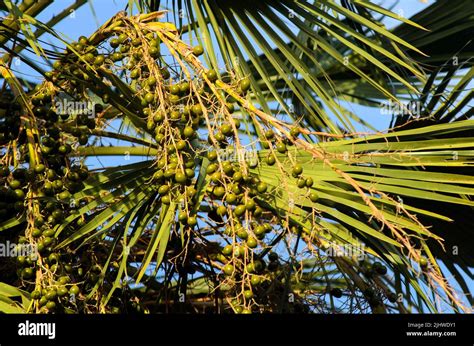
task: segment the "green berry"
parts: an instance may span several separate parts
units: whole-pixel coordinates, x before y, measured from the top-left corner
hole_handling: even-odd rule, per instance
[[[34,168],[35,173],[39,174],[44,173],[45,169],[45,165],[43,164],[37,164]]]
[[[216,151],[209,151],[207,154],[207,158],[211,161],[215,161],[217,159],[217,155],[218,156]]]
[[[21,182],[18,180],[11,180],[9,183],[10,188],[14,189],[18,189],[21,185]]]
[[[57,295],[60,297],[62,297],[68,294],[69,292],[67,288],[63,286],[61,287],[59,287],[57,291]]]
[[[169,192],[169,185],[161,185],[158,190],[158,191],[160,195],[164,195]]]
[[[257,186],[257,191],[260,193],[265,193],[267,191],[268,187],[266,183],[264,182],[260,182]]]
[[[135,79],[139,78],[140,74],[140,70],[138,69],[133,69],[130,73],[130,77],[131,79]]]
[[[260,277],[256,276],[257,275],[252,275],[251,280],[251,284],[252,286],[256,286],[260,284],[261,282],[261,281]]]
[[[233,246],[231,245],[226,245],[222,250],[222,254],[226,256],[231,255],[233,251]]]
[[[232,204],[236,202],[237,200],[237,196],[233,193],[228,193],[225,200],[226,200],[227,203]]]
[[[195,133],[194,129],[191,127],[188,126],[184,128],[183,133],[184,137],[189,139],[190,138],[194,137]]]
[[[77,285],[73,285],[69,290],[70,295],[71,294],[78,295],[80,291],[79,287]],[[82,269],[81,267],[80,269]]]
[[[46,308],[49,310],[54,310],[56,307],[56,303],[53,301],[48,301],[46,304]]]
[[[238,171],[234,173],[232,177],[233,180],[237,182],[241,181],[243,178],[243,176],[241,172]]]
[[[218,168],[217,164],[213,163],[212,163],[210,164],[209,164],[206,170],[206,173],[210,175],[210,174],[214,173],[217,169]]]
[[[196,45],[198,46],[193,47],[193,54],[197,56],[199,56],[203,54],[204,52],[204,50],[202,46],[200,45]]]
[[[33,269],[31,268],[24,268],[21,273],[23,278],[26,279],[31,279],[33,277],[34,273]]]
[[[188,226],[193,227],[196,225],[197,225],[197,218],[194,216],[189,216],[188,219],[187,224],[188,222]]]
[[[230,276],[232,275],[234,271],[234,267],[232,265],[228,264],[223,267],[223,271],[226,275]]]
[[[303,167],[300,164],[296,164],[293,168],[292,170],[292,174],[295,176],[299,176],[303,171]]]
[[[278,261],[279,257],[277,253],[273,252],[270,252],[268,255],[268,257],[271,262],[275,262]]]
[[[246,206],[244,205],[238,205],[234,210],[234,214],[239,217],[240,216],[241,216],[245,213],[246,209]]]
[[[245,290],[244,293],[244,297],[247,299],[252,299],[254,295],[252,291],[250,290]]]
[[[232,129],[231,125],[226,123],[221,126],[220,130],[224,135],[228,136],[232,134],[233,133],[233,129]]]
[[[270,154],[266,159],[266,161],[267,165],[272,166],[275,164],[276,160],[275,156],[272,154]]]
[[[216,211],[218,215],[222,216],[226,215],[227,211],[227,208],[225,206],[221,205],[217,208],[217,210]]]
[[[217,72],[215,70],[212,69],[208,70],[205,74],[205,75],[210,82],[213,82],[217,80],[218,76],[217,77]]]
[[[169,89],[171,94],[174,95],[178,95],[180,93],[180,89],[178,85],[176,84],[172,85],[171,85]]]
[[[297,184],[298,188],[301,188],[299,189],[306,187],[306,180],[304,178],[300,178],[297,180]]]
[[[187,142],[184,140],[179,140],[176,144],[176,149],[179,150],[184,150],[187,146]]]
[[[423,268],[427,267],[428,265],[428,261],[426,257],[421,257],[419,261],[420,266]]]
[[[229,102],[226,103],[226,108],[229,113],[233,113],[235,111],[235,107],[234,104],[233,104]]]
[[[216,197],[221,198],[225,195],[225,188],[222,186],[218,186],[213,189],[213,193]]]
[[[147,93],[145,96],[144,100],[149,104],[153,102],[154,98],[154,95],[151,93]]]
[[[189,93],[190,89],[190,84],[187,82],[183,82],[179,84],[179,90],[181,94],[184,94]]]
[[[153,87],[157,82],[156,78],[152,76],[153,77],[149,77],[147,80],[147,82],[146,82],[149,87]]]
[[[250,199],[246,201],[245,206],[247,210],[251,211],[255,209],[256,205],[255,201],[252,199]]]
[[[71,196],[70,192],[66,190],[66,191],[61,192],[58,196],[60,201],[65,201],[69,200]]]
[[[270,140],[274,138],[275,134],[274,134],[273,130],[270,129],[265,132],[265,137]]]
[[[278,142],[276,146],[277,151],[282,154],[287,152],[287,148],[285,143],[281,142]]]
[[[99,55],[97,56],[96,56],[93,63],[94,65],[99,66],[103,64],[105,60],[105,57],[103,55]]]
[[[299,136],[300,132],[300,129],[297,127],[292,127],[290,130],[290,134],[292,137],[296,137]]]
[[[237,235],[240,239],[244,240],[248,239],[248,233],[245,229],[241,228],[237,231]]]
[[[191,108],[191,113],[194,115],[202,115],[203,113],[203,111],[201,105],[197,104],[198,105],[193,105]]]
[[[41,297],[41,292],[37,290],[33,291],[31,294],[31,298],[35,300],[39,300]]]
[[[186,174],[180,171],[177,171],[175,175],[175,181],[180,184],[185,184],[187,180],[187,178]]]
[[[160,54],[160,52],[159,48],[155,47],[150,47],[149,51],[148,51],[151,57],[154,58],[158,58]]]
[[[54,289],[52,289],[48,291],[45,296],[46,296],[46,298],[50,301],[54,300],[55,298],[56,300],[57,295],[57,291]]]
[[[251,84],[249,79],[247,78],[246,78],[240,81],[240,87],[241,91],[245,92],[246,91],[249,89]]]
[[[313,203],[317,201],[319,198],[318,194],[315,192],[311,192],[309,196],[310,199]]]
[[[252,249],[257,247],[258,243],[256,239],[252,237],[251,237],[247,239],[246,243],[249,248],[253,248]]]
[[[185,223],[187,221],[187,217],[188,217],[186,212],[184,211],[180,211],[178,214],[178,219],[181,223]]]
[[[25,194],[23,190],[19,189],[15,189],[14,192],[15,198],[18,200],[23,200],[25,198]]]

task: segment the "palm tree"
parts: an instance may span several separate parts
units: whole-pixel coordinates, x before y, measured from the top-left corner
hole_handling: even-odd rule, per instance
[[[38,253],[3,258],[1,263],[0,312],[276,312],[357,313],[469,311],[473,262],[470,250],[473,238],[473,155],[472,86],[473,24],[473,2],[438,0],[409,20],[368,0],[270,1],[132,1],[91,35],[66,43],[53,27],[87,2],[78,0],[44,24],[35,18],[52,4],[52,0],[15,2],[8,0],[1,7],[5,15],[0,30],[2,87],[0,236],[2,243],[34,248]],[[380,130],[364,120],[364,115],[351,111],[358,106],[382,109],[393,115],[389,130]],[[18,58],[45,78],[38,84],[18,77],[11,63]],[[64,43],[64,52],[40,38],[46,33]],[[390,30],[383,23],[385,18],[395,19],[399,24]],[[38,58],[53,68],[44,70]]]

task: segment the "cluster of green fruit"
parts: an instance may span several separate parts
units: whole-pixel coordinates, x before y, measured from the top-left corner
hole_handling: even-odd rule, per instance
[[[288,155],[288,146],[292,146],[295,139],[297,139],[301,132],[299,127],[295,126],[290,129],[290,137],[281,136],[277,136],[271,128],[267,130],[260,141],[261,145],[264,149],[272,149],[264,161],[267,165],[272,166],[277,162],[276,152],[285,156]],[[297,179],[296,184],[300,189],[307,188],[309,193],[308,197],[312,202],[316,202],[320,196],[313,190],[314,180],[310,177],[305,178],[302,174],[303,172],[303,168],[301,164],[295,164],[289,172],[293,178]]]
[[[263,257],[271,246],[271,240],[274,236],[273,232],[283,227],[278,219],[274,218],[272,212],[266,209],[264,201],[271,196],[272,192],[267,184],[256,175],[249,174],[249,169],[259,162],[243,162],[223,160],[220,154],[219,147],[211,147],[206,155],[209,161],[206,171],[209,181],[207,203],[213,206],[208,213],[207,220],[214,221],[212,227],[223,240],[225,244],[219,254],[215,254],[212,258],[222,263],[223,282],[232,287],[229,294],[234,296],[230,305],[234,312],[241,313],[250,313],[269,300],[265,293],[269,283],[275,275],[271,272],[276,272],[279,267],[278,254],[271,252],[268,257],[268,265]],[[224,123],[218,130],[223,133],[228,133],[227,128]]]
[[[14,139],[18,138],[20,126],[20,118],[19,114],[21,109],[20,105],[12,100],[3,106],[2,104],[2,109],[4,109],[4,113],[0,115],[0,145],[5,145],[10,141]]]
[[[12,175],[10,171],[10,168],[5,159],[8,151],[8,144],[15,139],[18,143],[17,148],[17,152],[25,152],[26,148],[24,144],[26,140],[26,133],[20,133],[20,116],[21,106],[12,100],[5,107],[5,113],[0,116],[0,144],[2,147],[0,154],[2,159],[0,166],[0,222],[4,221],[14,215],[23,210],[23,200],[25,196],[24,181],[27,177],[23,170],[19,170]]]
[[[396,302],[398,297],[396,293],[389,291],[385,292],[377,288],[376,281],[381,277],[388,273],[387,267],[378,261],[371,262],[364,258],[359,262],[360,271],[365,277],[367,280],[368,287],[362,292],[364,297],[374,309],[375,308],[382,305],[383,299],[385,295],[389,302],[394,303]]]
[[[75,50],[87,54],[82,57],[96,68],[105,67],[117,73],[122,70],[130,82],[129,86],[137,105],[139,116],[146,120],[146,130],[155,140],[159,152],[156,162],[156,170],[153,176],[152,183],[157,192],[157,198],[164,206],[174,202],[178,204],[177,220],[183,225],[192,229],[198,224],[198,215],[191,210],[192,200],[196,194],[196,185],[195,174],[199,161],[198,148],[200,141],[198,129],[204,122],[205,115],[216,124],[220,124],[209,137],[210,148],[222,148],[232,145],[232,139],[240,126],[240,121],[229,116],[234,112],[236,99],[227,96],[225,104],[220,102],[207,83],[214,83],[220,78],[214,70],[208,70],[196,79],[172,79],[166,64],[161,55],[159,38],[153,33],[137,34],[130,33],[111,37],[108,42],[112,50],[106,53],[97,55],[94,50],[88,51],[84,41],[82,46],[73,45]],[[211,162],[207,170],[211,180],[213,190],[205,199],[204,203],[211,202],[224,197],[222,190],[230,182],[228,178],[234,179],[234,192],[226,197],[230,205],[235,205],[235,214],[242,216],[248,208],[257,218],[262,211],[251,198],[243,204],[248,185],[251,189],[250,194],[264,193],[266,189],[265,183],[256,183],[254,178],[249,180],[248,176],[239,175],[239,166],[228,162],[221,165],[216,163],[217,155],[214,149],[208,157]],[[250,89],[250,81],[246,78],[235,83],[235,92],[243,96]],[[246,240],[246,246],[256,248],[258,239],[263,239],[261,229],[257,228],[257,235]],[[196,56],[203,54],[203,47],[197,46],[192,49],[192,53]],[[108,102],[111,96],[101,95],[103,102]],[[232,175],[219,179],[219,172]],[[269,224],[264,227],[267,233],[272,229]],[[251,281],[256,284],[259,279],[256,275]],[[223,216],[222,205],[218,212]],[[223,116],[222,109],[227,116]]]
[[[88,39],[81,37],[78,42],[70,45],[69,53],[54,65],[55,69],[46,76],[54,83],[70,83],[76,93],[84,92],[84,86],[98,95],[104,103],[112,103],[115,96],[110,90],[105,92],[93,86],[83,70],[110,71],[116,75],[123,72],[129,82],[128,88],[133,96],[131,109],[146,122],[146,131],[154,138],[158,151],[155,170],[151,185],[156,189],[157,198],[163,206],[175,201],[179,206],[177,218],[181,225],[192,229],[198,224],[197,214],[191,210],[192,200],[196,194],[196,185],[195,174],[199,161],[197,151],[200,139],[198,129],[204,122],[204,114],[221,125],[214,135],[220,147],[229,146],[235,129],[239,129],[239,120],[231,120],[232,126],[221,114],[222,107],[228,116],[235,110],[234,101],[230,96],[222,106],[206,83],[215,83],[220,76],[213,70],[208,70],[196,79],[172,79],[160,52],[160,43],[157,35],[151,32],[143,33],[130,33],[113,36],[99,44],[91,45]],[[82,137],[95,127],[90,119],[77,118],[61,119],[72,135],[77,136],[80,144]],[[244,96],[251,84],[246,78],[236,83],[236,93]],[[196,57],[204,53],[202,47],[197,46],[191,50]],[[216,195],[224,187],[214,182]],[[236,201],[241,200],[241,193],[236,191]],[[252,242],[257,240],[248,239],[247,245],[252,246]],[[259,184],[258,191],[262,192],[263,184]],[[243,206],[237,205],[237,215]],[[250,209],[252,201],[245,203]],[[125,97],[122,89],[119,97]],[[215,197],[211,194],[211,201]],[[79,133],[83,128],[85,132]],[[256,215],[260,212],[257,208]]]
[[[66,276],[61,277],[59,281],[60,285],[56,287],[49,287],[48,289],[36,290],[32,292],[31,297],[38,302],[39,307],[42,308],[42,312],[55,311],[59,306],[63,307],[72,300],[79,294],[80,290],[77,285],[72,285],[66,286],[70,279]]]
[[[234,99],[227,97],[227,102],[221,107],[216,97],[206,86],[205,81],[183,80],[175,83],[159,82],[161,76],[165,80],[168,75],[154,75],[152,70],[145,68],[138,63],[138,67],[130,72],[130,77],[135,83],[147,119],[147,130],[152,133],[162,153],[157,160],[157,170],[154,175],[154,181],[162,204],[168,204],[172,201],[181,204],[177,216],[178,222],[192,228],[198,224],[197,215],[192,213],[189,206],[196,193],[194,176],[198,160],[197,147],[199,140],[198,128],[203,122],[203,112],[218,126],[208,137],[207,157],[210,162],[206,170],[211,183],[203,202],[215,205],[217,200],[221,203],[216,210],[212,209],[209,213],[216,212],[221,221],[230,212],[229,217],[242,218],[247,210],[256,218],[262,214],[262,210],[249,195],[264,194],[267,188],[265,183],[259,182],[243,173],[239,164],[228,161],[218,161],[218,149],[233,146],[232,140],[240,126],[240,121],[235,118],[221,116],[220,112],[224,109],[228,116],[235,111]],[[268,223],[262,233],[259,227],[255,236],[245,236],[243,231],[238,232],[248,248],[256,248],[259,240],[263,239],[264,233],[272,230]],[[242,79],[237,85],[235,92],[243,96],[250,86],[248,79]],[[212,83],[219,79],[215,70],[207,70],[203,76]],[[255,274],[250,278],[246,273],[244,278],[256,286],[260,283],[260,276]],[[243,293],[247,303],[250,307],[253,298],[252,291],[249,287]],[[259,268],[258,262],[244,264],[247,270],[255,271],[252,266]],[[200,55],[204,51],[198,46],[193,48],[193,54]],[[229,274],[229,260],[222,271]],[[212,222],[212,215],[208,215],[205,221]],[[186,274],[193,273],[191,268]]]
[[[82,299],[79,294],[81,285],[85,290],[90,289],[97,283],[101,276],[101,269],[93,260],[93,251],[83,249],[83,252],[69,253],[54,249],[54,245],[57,240],[55,232],[43,218],[41,215],[34,222],[34,227],[31,232],[32,241],[27,240],[26,236],[20,236],[19,244],[36,244],[36,252],[29,255],[17,257],[17,273],[26,287],[32,290],[31,296],[35,301],[36,306],[40,312],[60,312],[77,311]]]
[[[270,149],[270,146],[279,153],[284,154],[288,153],[288,146],[292,146],[295,139],[297,139],[301,132],[301,128],[295,126],[290,129],[290,136],[288,137],[280,135],[275,134],[275,132],[271,129],[266,130],[263,135],[260,139],[261,146],[265,149]],[[267,160],[270,160],[268,164],[272,165],[273,163],[272,158],[275,159],[271,154]]]
[[[195,215],[190,215],[187,206],[196,193],[195,182],[196,159],[193,144],[197,139],[197,130],[202,112],[201,107],[193,106],[189,109],[184,107],[180,108],[169,108],[165,111],[150,105],[143,111],[150,117],[147,123],[147,130],[154,134],[154,138],[160,150],[160,154],[157,160],[157,169],[153,177],[153,182],[158,192],[161,202],[166,205],[174,201],[180,203],[182,208],[179,214],[179,221],[192,227],[196,225],[197,221]]]
[[[0,180],[1,184],[0,191],[0,196],[1,200],[0,205],[0,221],[4,221],[12,217],[10,215],[16,215],[24,209],[24,204],[26,180],[26,171],[22,169],[16,170],[12,173],[7,165],[2,165],[0,168]]]
[[[46,311],[57,310],[57,305],[67,310],[69,301],[66,297],[67,287],[77,296],[79,282],[89,281],[93,283],[97,281],[99,275],[91,270],[96,265],[86,256],[82,258],[53,250],[58,241],[55,228],[71,214],[76,213],[81,204],[73,198],[74,194],[82,190],[89,173],[86,166],[74,163],[70,156],[76,146],[88,144],[91,135],[96,126],[96,119],[83,110],[71,112],[58,109],[57,105],[60,100],[90,104],[90,99],[83,94],[80,79],[84,77],[78,65],[77,57],[67,50],[63,57],[54,63],[54,69],[46,74],[46,81],[38,85],[31,93],[30,103],[22,106],[12,103],[12,109],[1,124],[1,144],[5,148],[2,152],[2,163],[0,167],[0,193],[2,200],[0,207],[0,221],[8,219],[15,215],[19,220],[23,215],[28,220],[18,238],[18,244],[31,244],[38,253],[30,256],[19,257],[17,263],[17,274],[27,288],[33,290],[38,298],[37,308]],[[87,38],[81,38],[75,49],[93,51],[87,44]],[[92,112],[97,114],[103,111],[102,105],[96,103]],[[25,123],[20,127],[20,112],[26,118]],[[85,220],[82,216],[75,226],[81,226]],[[67,91],[68,95],[57,92],[60,89]],[[66,236],[71,228],[64,231]],[[28,109],[33,110],[29,115]]]

